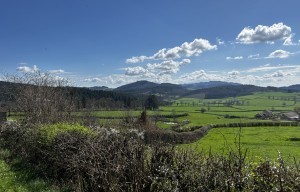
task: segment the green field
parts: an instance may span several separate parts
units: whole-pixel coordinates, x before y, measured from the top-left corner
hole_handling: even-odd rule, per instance
[[[187,127],[204,125],[217,124],[231,123],[238,122],[249,122],[262,121],[254,118],[256,114],[266,110],[272,110],[275,114],[281,112],[292,111],[296,107],[300,107],[300,97],[299,93],[266,92],[260,92],[250,95],[233,98],[216,99],[190,98],[181,98],[177,100],[173,101],[172,105],[168,106],[164,106],[159,109],[164,112],[183,113],[188,113],[188,117],[181,117],[177,119],[178,123],[188,119],[191,123],[182,127]],[[203,113],[201,113],[201,108],[207,110]],[[226,116],[233,116],[236,118],[226,118]],[[161,123],[161,124],[163,128],[169,127]],[[230,105],[227,105],[228,102],[234,102]],[[266,121],[271,121],[269,120],[263,120]]]
[[[188,113],[188,117],[181,117],[176,119],[179,123],[187,119],[191,122],[182,128],[203,125],[218,124],[239,123],[263,121],[272,121],[271,119],[261,120],[255,118],[256,114],[266,110],[272,110],[274,115],[282,112],[293,111],[295,107],[300,107],[300,97],[299,93],[265,92],[259,92],[254,94],[250,95],[233,98],[215,99],[191,98],[181,98],[175,101],[169,106],[161,107],[161,111],[166,111],[178,113]],[[286,159],[291,160],[292,155],[299,160],[300,158],[300,127],[244,127],[241,129],[240,140],[241,147],[248,150],[248,157],[254,158],[256,162],[261,158],[268,158],[273,159],[278,157],[279,151]],[[237,150],[237,138],[239,132],[239,128],[215,128],[210,130],[207,136],[192,144],[184,146],[208,153],[210,150],[214,153],[222,154],[227,153],[230,149]],[[201,108],[207,110],[201,114]],[[169,127],[161,123],[162,128]],[[231,101],[235,101],[230,105],[226,104]],[[233,116],[233,118],[228,118],[228,116]]]
[[[194,143],[183,146],[190,148],[194,148],[198,151],[203,151],[206,153],[208,153],[210,149],[213,153],[223,154],[221,153],[226,153],[231,149],[236,150],[238,147],[238,141],[240,137],[240,143],[243,149],[243,150],[248,149],[248,157],[253,158],[256,160],[263,158],[277,159],[279,151],[285,159],[289,161],[294,157],[299,161],[300,159],[300,127],[243,127],[239,133],[240,128],[217,128],[211,129],[207,135],[204,138]]]
[[[148,111],[147,114],[151,116],[166,115],[175,115],[187,113],[189,115],[176,118],[164,118],[155,124],[162,129],[170,128],[176,124],[180,124],[185,121],[189,121],[188,124],[181,125],[182,129],[198,126],[217,124],[223,124],[241,122],[272,121],[270,120],[259,120],[255,118],[255,115],[266,110],[271,110],[276,114],[283,112],[294,110],[295,107],[300,107],[300,93],[267,92],[260,92],[250,95],[233,98],[211,99],[197,98],[182,98],[172,101],[172,104],[167,106],[162,106],[156,111]],[[99,117],[98,122],[103,125],[113,125],[122,123],[122,118],[128,117],[139,118],[142,110],[131,111],[121,110],[99,110],[97,111],[93,111],[89,113],[83,112],[77,112],[73,114],[80,116],[89,115]],[[200,112],[204,108],[206,112]],[[234,102],[228,106],[229,102]]]

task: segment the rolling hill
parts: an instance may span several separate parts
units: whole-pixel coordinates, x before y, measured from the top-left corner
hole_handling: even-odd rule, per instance
[[[169,83],[162,83],[160,84],[147,81],[139,81],[132,83],[116,88],[115,91],[128,93],[135,94],[139,94],[148,95],[153,94],[163,96],[176,96],[181,95],[187,93],[187,88],[186,90],[183,86]]]

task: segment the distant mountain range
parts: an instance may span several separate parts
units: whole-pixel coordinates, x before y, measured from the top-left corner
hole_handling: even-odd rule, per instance
[[[208,82],[203,82],[187,84],[183,84],[182,86],[187,89],[192,90],[208,88],[215,87],[223,86],[227,86],[242,85],[238,83],[227,82],[217,81],[210,81]]]
[[[146,81],[138,81],[133,83],[127,84],[114,89],[104,86],[100,86],[85,88],[73,88],[79,96],[83,98],[85,96],[90,99],[94,98],[98,99],[102,97],[106,98],[111,97],[115,98],[119,97],[123,99],[127,96],[135,98],[145,98],[147,95],[154,94],[163,98],[186,97],[203,97],[213,99],[218,98],[233,97],[251,94],[255,92],[279,91],[288,92],[300,92],[300,84],[283,87],[261,87],[253,85],[246,85],[235,83],[231,83],[219,81],[201,82],[200,83],[184,84],[181,85],[168,83],[160,83],[162,84]],[[0,81],[0,100],[9,100],[10,96],[6,94],[8,89],[12,90],[16,90],[16,84]]]
[[[232,97],[246,95],[251,94],[255,92],[276,91],[291,92],[296,92],[300,91],[300,85],[293,85],[286,87],[261,87],[253,85],[245,85],[237,83],[217,81],[201,82],[200,83],[184,84],[181,85],[168,83],[155,83],[147,81],[138,81],[133,83],[127,84],[114,89],[114,91],[127,93],[137,95],[145,95],[154,94],[159,95],[163,97],[173,97],[177,96],[192,97],[196,97],[205,95],[205,98],[217,98]]]
[[[89,87],[90,90],[100,91],[99,90],[105,91],[109,91],[113,90],[113,89],[106,86],[95,86],[93,87]]]

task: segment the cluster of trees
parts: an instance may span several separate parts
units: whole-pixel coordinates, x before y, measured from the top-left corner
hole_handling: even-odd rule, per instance
[[[71,118],[71,112],[83,110],[93,110],[102,109],[106,110],[121,109],[142,109],[144,108],[152,110],[157,109],[159,105],[159,100],[155,95],[145,96],[139,96],[139,97],[113,91],[93,90],[86,88],[71,87],[68,80],[55,77],[49,73],[40,71],[36,71],[32,73],[26,73],[19,75],[6,75],[6,82],[0,82],[0,107],[4,110],[17,112],[25,116],[25,120],[29,122],[36,122],[40,123],[49,122],[55,122],[63,119],[66,120]]]
[[[12,75],[7,75],[5,82],[0,82],[0,107],[4,110],[17,112],[25,116],[26,121],[43,123],[44,122],[53,122],[63,119],[68,120],[71,116],[71,112],[86,109],[90,110],[99,109],[114,109],[143,108],[145,101],[144,97],[139,98],[124,94],[111,91],[93,90],[86,88],[81,88],[71,87],[69,81],[65,79],[55,77],[49,73],[40,71],[36,71],[32,73],[28,73]],[[155,101],[148,104],[152,108],[156,108],[156,104]]]

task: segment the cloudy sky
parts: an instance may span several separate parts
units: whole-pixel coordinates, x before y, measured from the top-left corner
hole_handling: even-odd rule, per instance
[[[300,16],[299,12],[300,2],[296,0],[254,0],[250,1],[230,0],[225,1],[215,0],[153,0],[149,1],[133,0],[22,0],[2,0],[0,7],[0,73],[30,73],[38,70],[47,71],[58,77],[68,78],[76,86],[102,86],[115,87],[140,80],[148,80],[153,82],[188,83],[218,80],[263,86],[282,86],[300,83]]]

